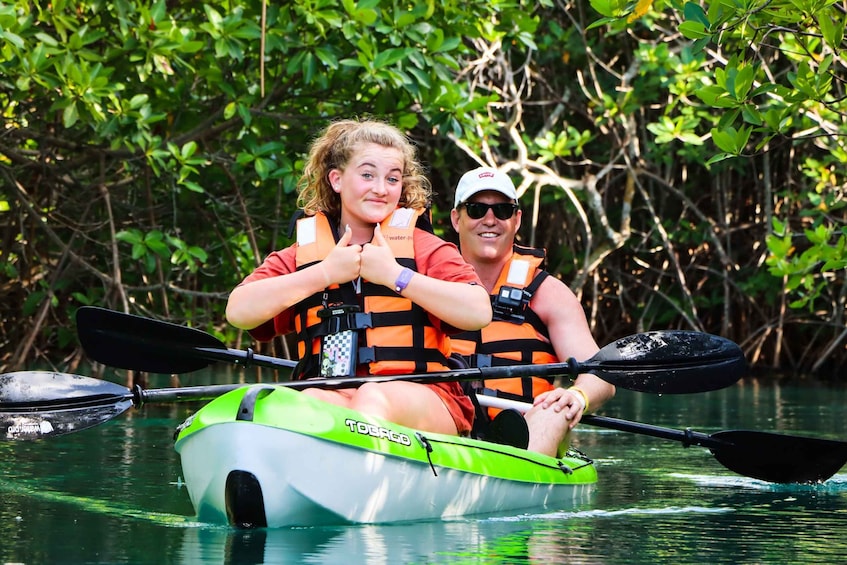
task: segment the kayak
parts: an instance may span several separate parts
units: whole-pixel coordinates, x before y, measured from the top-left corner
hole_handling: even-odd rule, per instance
[[[306,526],[357,523],[392,523],[547,508],[570,509],[586,499],[597,482],[596,468],[591,460],[573,449],[559,459],[515,447],[468,438],[419,431],[318,400],[286,387],[255,385],[238,388],[209,402],[177,428],[175,447],[181,459],[186,487],[199,520],[242,528]]]

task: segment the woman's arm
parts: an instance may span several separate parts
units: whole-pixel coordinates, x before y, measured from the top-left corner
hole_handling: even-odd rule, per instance
[[[293,265],[286,265],[281,253],[270,256],[259,269],[268,272],[270,276],[246,282],[235,288],[229,296],[226,311],[226,316],[229,323],[238,328],[250,330],[255,328],[305,299],[319,292],[333,284],[341,284],[351,281],[359,276],[362,246],[358,245],[349,245],[353,233],[348,227],[336,245],[324,260],[299,271],[294,270]]]
[[[408,298],[434,316],[457,329],[466,330],[480,329],[490,323],[492,314],[489,295],[481,284],[469,284],[468,280],[456,281],[442,280],[419,272],[413,274],[406,287],[401,292],[402,296]],[[362,253],[362,264],[361,275],[368,281],[394,289],[396,281],[404,268],[399,264],[382,236],[381,230],[377,227],[372,242],[364,246]],[[459,267],[468,268],[455,248],[451,247],[454,251]],[[416,248],[416,261],[420,258]],[[478,278],[472,277],[478,282]]]
[[[226,318],[230,324],[240,329],[251,330],[326,287],[326,278],[319,263],[302,270],[246,282],[233,289],[229,296],[226,309]]]
[[[463,282],[448,282],[417,273],[412,278],[402,295],[408,298],[439,319],[458,329],[465,330],[477,330],[489,324],[492,318],[492,313],[489,295],[482,285],[475,285]]]

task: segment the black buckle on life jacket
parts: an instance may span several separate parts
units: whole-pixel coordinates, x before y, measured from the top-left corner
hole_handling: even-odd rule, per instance
[[[512,321],[522,323],[525,321],[525,317],[524,312],[532,296],[523,289],[504,285],[500,289],[498,293],[492,300],[492,307],[495,320]]]
[[[370,327],[370,315],[361,313],[359,305],[338,305],[336,306],[328,306],[318,311],[316,316],[323,320],[322,325],[324,335],[338,333],[342,331],[363,329],[362,328]]]

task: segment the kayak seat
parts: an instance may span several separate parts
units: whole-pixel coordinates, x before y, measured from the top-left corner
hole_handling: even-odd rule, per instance
[[[524,417],[520,412],[514,409],[506,409],[499,412],[491,421],[489,425],[488,434],[485,439],[492,442],[511,446],[526,449],[529,442],[529,433],[528,426]]]
[[[501,410],[494,418],[490,418],[488,409],[482,406],[478,400],[477,395],[481,392],[486,395],[490,389],[484,389],[476,382],[462,384],[464,392],[469,396],[474,406],[475,413],[471,433],[472,438],[511,446],[526,449],[529,442],[529,433],[528,426],[524,417],[520,412],[514,409]],[[494,396],[503,397],[515,396],[499,391],[492,391]]]

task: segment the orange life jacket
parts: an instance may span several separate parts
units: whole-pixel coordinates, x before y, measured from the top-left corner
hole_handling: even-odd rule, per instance
[[[450,354],[450,339],[433,324],[428,313],[422,308],[390,288],[362,280],[358,292],[353,282],[332,286],[302,301],[296,306],[295,326],[300,362],[295,372],[297,378],[317,377],[321,338],[347,330],[357,330],[359,337],[357,352],[359,371],[371,374],[402,374],[448,370],[447,359]],[[297,234],[296,265],[299,270],[322,260],[336,245],[336,237],[327,217],[321,213],[297,220]],[[413,233],[423,210],[399,208],[380,225],[383,236],[400,264],[415,271]],[[329,318],[320,318],[318,311],[345,306],[358,306],[360,311]]]
[[[532,296],[549,274],[542,269],[545,254],[543,250],[514,245],[512,256],[502,269],[492,295],[493,320],[488,326],[476,331],[459,333],[451,338],[453,351],[463,355],[471,367],[499,366],[521,364],[553,363],[558,361],[546,327],[529,305]],[[484,381],[483,387],[497,390],[529,401],[542,392],[553,389],[553,378],[524,377],[522,378],[492,379]]]

